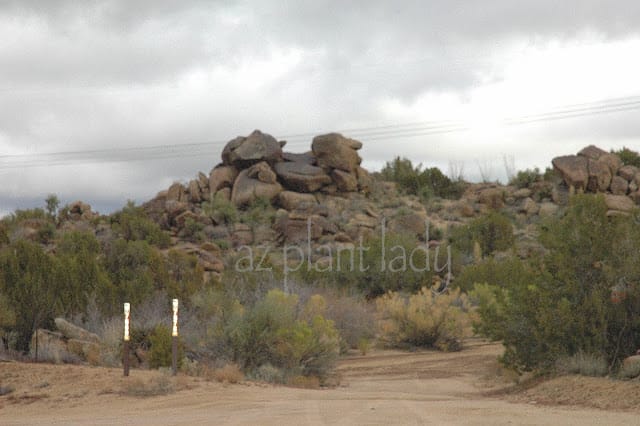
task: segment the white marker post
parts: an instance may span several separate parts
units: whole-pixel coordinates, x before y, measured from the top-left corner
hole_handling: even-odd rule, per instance
[[[177,374],[177,360],[178,328],[178,303],[179,305],[178,299],[173,299],[172,302],[173,311],[172,332],[172,372],[174,376]]]
[[[124,377],[129,376],[129,348],[130,334],[129,330],[130,326],[130,303],[124,303],[124,332],[123,355],[123,359]]]

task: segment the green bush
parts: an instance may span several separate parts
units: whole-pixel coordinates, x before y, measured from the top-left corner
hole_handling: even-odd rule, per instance
[[[459,226],[452,229],[450,236],[450,241],[454,247],[468,254],[472,253],[476,242],[480,245],[481,253],[484,256],[491,255],[497,251],[504,251],[514,246],[515,239],[513,232],[513,226],[509,218],[500,212],[492,211],[487,214],[477,218],[472,221],[467,225]]]
[[[636,151],[630,149],[626,147],[624,147],[616,151],[611,152],[619,156],[622,161],[624,165],[631,165],[640,168],[640,154]]]
[[[387,162],[381,171],[381,175],[383,179],[397,183],[400,189],[409,194],[417,195],[426,200],[435,196],[445,198],[456,199],[460,198],[467,186],[461,181],[453,181],[443,174],[437,167],[422,169],[422,163],[414,167],[410,160],[405,158],[396,157],[392,162]]]
[[[239,217],[239,212],[233,203],[225,198],[220,193],[216,193],[211,200],[202,204],[203,211],[208,216],[217,224],[231,224],[237,222]]]
[[[241,214],[240,218],[241,222],[251,225],[253,225],[261,223],[272,224],[276,215],[276,211],[268,198],[258,197],[252,203],[247,206],[245,211]]]
[[[327,377],[334,367],[339,351],[339,336],[332,321],[325,319],[320,312],[315,312],[314,306],[319,302],[317,298],[303,309],[308,315],[299,315],[298,296],[288,295],[278,290],[270,290],[267,295],[241,317],[231,323],[228,329],[229,340],[233,353],[234,361],[238,363],[247,371],[256,371],[262,366],[269,364],[293,376],[297,375],[316,376],[322,380]]]
[[[608,217],[603,196],[586,194],[573,196],[564,217],[552,219],[541,227],[540,239],[547,251],[543,259],[531,259],[525,273],[516,275],[502,287],[494,286],[483,289],[479,312],[482,320],[479,330],[488,337],[501,340],[505,346],[504,363],[523,370],[552,368],[557,359],[574,356],[579,353],[603,354],[610,369],[640,346],[640,319],[637,314],[640,310],[640,267],[637,261],[637,248],[640,244],[640,230],[632,217]]]
[[[517,186],[517,188],[531,188],[535,183],[544,181],[544,177],[541,173],[539,168],[535,167],[537,168],[518,171],[517,174],[509,181],[509,185]]]
[[[110,219],[113,230],[124,239],[128,241],[134,241],[143,240],[153,245],[163,248],[169,247],[170,241],[170,236],[162,230],[158,224],[150,220],[142,207],[136,207],[132,201],[129,201],[125,207],[120,211],[112,215]]]
[[[156,369],[162,367],[172,367],[172,336],[169,327],[162,325],[158,325],[149,336],[150,347],[149,352],[149,367]],[[184,357],[184,347],[182,341],[179,339],[177,349],[177,367],[180,368]]]

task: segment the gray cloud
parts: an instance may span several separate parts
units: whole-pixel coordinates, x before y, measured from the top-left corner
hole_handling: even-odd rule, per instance
[[[380,103],[391,100],[409,108],[425,94],[448,94],[464,102],[474,88],[504,79],[503,59],[515,47],[543,45],[551,40],[570,41],[591,35],[613,41],[639,35],[640,4],[631,0],[612,3],[591,0],[577,2],[496,0],[492,1],[367,1],[346,3],[334,1],[124,1],[9,1],[0,1],[0,151],[5,152],[50,152],[211,142],[211,155],[140,162],[0,169],[0,206],[5,212],[56,192],[64,199],[82,198],[97,205],[116,208],[127,199],[146,200],[175,180],[187,180],[200,170],[207,172],[217,162],[223,141],[259,128],[277,135],[378,125],[400,120],[381,111]],[[509,145],[509,137],[547,146],[548,151],[574,151],[554,141],[615,143],[633,141],[640,129],[632,113],[583,121],[571,121],[504,132],[504,150],[511,146],[515,153],[531,151],[531,145]],[[365,142],[364,158],[374,166],[397,154],[446,167],[447,158],[464,156],[472,166],[475,153],[487,150],[462,141],[473,135],[459,134],[407,139]],[[307,149],[310,140],[292,140],[290,148],[301,151]],[[549,161],[535,148],[535,155],[525,154],[529,160]],[[282,56],[282,65],[263,66]]]

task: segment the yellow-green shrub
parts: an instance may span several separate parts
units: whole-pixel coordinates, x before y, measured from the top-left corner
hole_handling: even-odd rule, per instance
[[[447,294],[436,294],[424,286],[419,293],[412,295],[407,298],[398,293],[390,292],[376,300],[378,312],[381,316],[380,325],[380,338],[387,346],[396,347],[416,346],[431,347],[446,351],[460,350],[462,345],[462,339],[470,333],[471,321],[467,297],[457,289]]]

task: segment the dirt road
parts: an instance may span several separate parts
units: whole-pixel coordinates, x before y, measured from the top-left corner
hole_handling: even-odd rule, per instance
[[[224,385],[191,378],[178,378],[178,386],[186,389],[164,396],[141,398],[120,395],[117,388],[128,380],[120,377],[121,371],[82,367],[33,365],[27,368],[34,372],[30,388],[17,386],[12,399],[0,398],[0,425],[171,425],[175,424],[202,425],[387,425],[391,424],[420,425],[638,425],[639,411],[620,412],[535,404],[531,401],[513,402],[487,395],[489,389],[499,385],[496,380],[487,378],[493,370],[501,346],[476,342],[461,352],[450,354],[431,352],[408,353],[384,351],[341,361],[342,384],[338,388],[318,390],[299,389],[252,384]],[[0,376],[5,383],[24,379],[14,366],[2,362]],[[132,376],[141,376],[152,372],[132,371]]]

